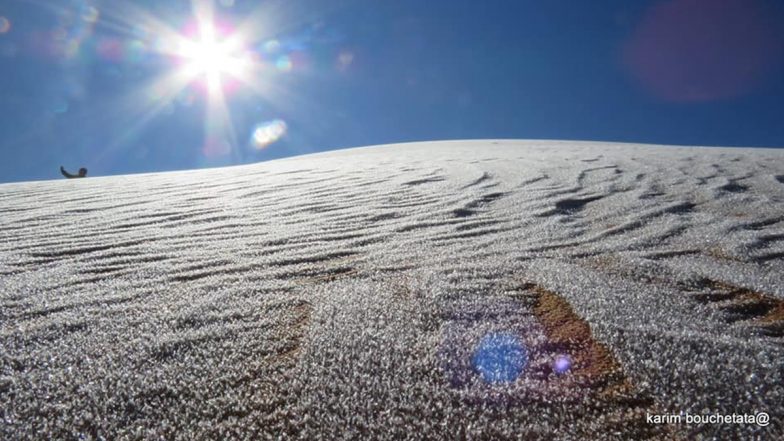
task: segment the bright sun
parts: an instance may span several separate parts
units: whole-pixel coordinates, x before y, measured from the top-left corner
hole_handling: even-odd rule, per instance
[[[214,24],[203,22],[199,25],[200,31],[198,37],[191,39],[183,39],[178,50],[178,55],[184,62],[182,69],[190,77],[196,78],[200,76],[204,77],[209,93],[215,93],[221,89],[224,75],[228,74],[235,78],[242,78],[247,74],[252,64],[242,41],[237,34],[224,38],[219,37]]]
[[[136,11],[139,21],[145,22],[150,29],[150,33],[156,35],[155,51],[166,56],[172,63],[165,73],[152,79],[141,98],[142,105],[146,106],[151,98],[154,105],[149,109],[145,108],[132,130],[136,130],[158,114],[171,109],[173,103],[189,107],[195,98],[204,104],[202,151],[206,158],[219,158],[235,151],[243,142],[237,132],[230,112],[231,94],[241,93],[271,97],[276,89],[270,82],[270,65],[258,47],[262,39],[259,32],[269,32],[269,27],[262,15],[254,14],[242,23],[234,23],[227,17],[216,17],[213,10],[214,0],[191,0],[192,16],[184,20],[183,27],[178,29],[173,28],[142,10],[129,9],[130,17]],[[251,142],[253,147],[261,149],[284,136],[287,128],[284,120],[275,120],[257,125],[254,129]]]

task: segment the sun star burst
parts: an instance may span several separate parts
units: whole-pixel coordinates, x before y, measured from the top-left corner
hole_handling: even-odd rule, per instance
[[[203,78],[210,93],[215,93],[221,90],[226,75],[239,79],[247,75],[251,62],[244,44],[239,35],[233,35],[223,38],[219,35],[214,24],[208,21],[201,21],[199,25],[199,35],[195,38],[182,38],[177,54],[183,61],[182,70],[190,78]]]

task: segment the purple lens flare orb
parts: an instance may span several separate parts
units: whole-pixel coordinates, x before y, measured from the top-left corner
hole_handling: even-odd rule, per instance
[[[500,333],[494,332],[486,335],[481,339],[475,350],[472,362],[475,370],[485,382],[494,384],[501,383],[509,383],[515,381],[523,371],[528,361],[528,352],[517,336],[511,333]]]
[[[562,375],[566,373],[570,370],[572,364],[570,358],[565,355],[558,356],[553,364],[553,369],[558,375]]]

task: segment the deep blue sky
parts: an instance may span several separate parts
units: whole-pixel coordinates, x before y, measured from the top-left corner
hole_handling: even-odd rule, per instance
[[[90,176],[159,171],[245,163],[336,148],[410,141],[477,138],[572,139],[677,144],[784,147],[784,4],[775,0],[558,1],[318,0],[216,0],[213,17],[224,35],[243,28],[246,45],[242,56],[252,60],[254,69],[242,82],[223,75],[224,112],[206,112],[210,99],[200,75],[178,92],[150,86],[186,63],[166,45],[174,34],[193,35],[193,8],[190,1],[48,0],[1,0],[0,18],[0,182],[61,178],[58,169],[61,164],[71,171],[87,166]],[[262,148],[252,145],[254,129],[265,124],[288,129],[280,139]],[[218,116],[229,115],[230,125]]]

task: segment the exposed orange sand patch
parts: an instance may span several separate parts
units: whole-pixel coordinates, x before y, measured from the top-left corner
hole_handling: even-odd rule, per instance
[[[586,382],[590,384],[601,383],[609,385],[618,381],[610,381],[616,377],[622,377],[622,368],[611,352],[602,344],[598,342],[593,338],[589,325],[574,312],[569,303],[558,295],[538,287],[534,289],[538,296],[538,300],[534,308],[534,312],[550,342],[566,351],[570,354],[573,364],[570,372],[582,382]]]

